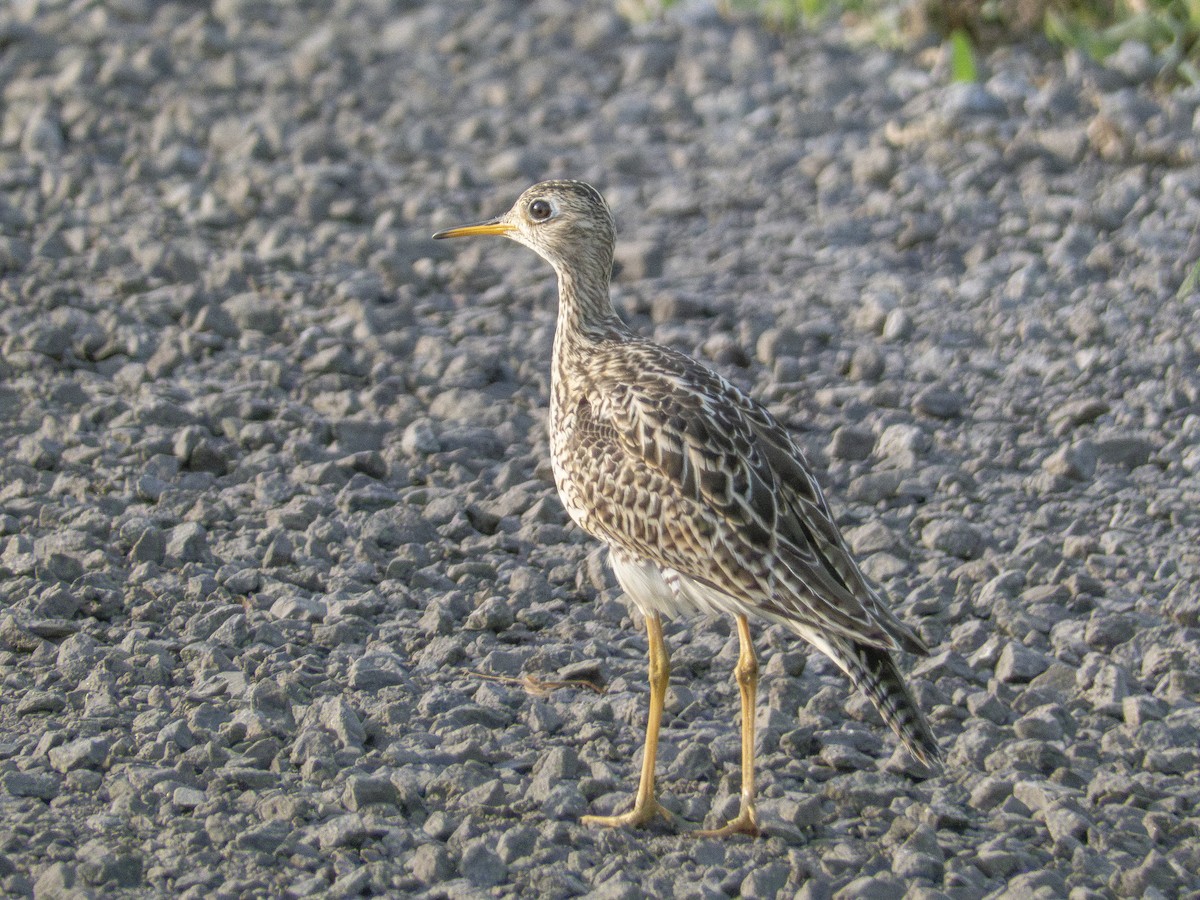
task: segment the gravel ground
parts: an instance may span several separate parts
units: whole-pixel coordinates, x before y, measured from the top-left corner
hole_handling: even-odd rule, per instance
[[[940,59],[849,46],[836,29],[783,37],[688,6],[667,22],[631,27],[603,2],[489,3],[18,0],[0,13],[0,892],[12,896],[521,896],[890,898],[1171,897],[1200,890],[1200,294],[1175,295],[1200,246],[1200,90],[1155,93],[1149,54],[1131,43],[1104,68],[1033,46],[993,53],[980,85],[951,85]],[[943,776],[917,780],[868,706],[827,663],[776,627],[762,630],[761,840],[696,840],[665,827],[642,833],[584,830],[577,817],[627,804],[634,788],[645,712],[644,642],[592,542],[568,524],[550,483],[545,425],[554,301],[553,274],[532,254],[504,242],[433,244],[432,230],[503,211],[535,179],[579,176],[603,188],[619,220],[617,301],[636,327],[709,362],[763,399],[800,435],[866,568],[935,650],[905,663],[950,760]],[[661,758],[663,800],[687,826],[722,822],[738,803],[736,637],[725,620],[671,625],[674,671]]]

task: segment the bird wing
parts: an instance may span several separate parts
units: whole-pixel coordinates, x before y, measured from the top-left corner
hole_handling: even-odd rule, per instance
[[[764,453],[780,481],[780,490],[786,512],[784,519],[790,533],[801,532],[824,562],[836,572],[838,578],[863,604],[877,621],[910,653],[928,654],[928,646],[909,626],[899,620],[868,583],[850,552],[819,485],[808,468],[803,452],[786,429],[759,403],[730,385],[736,398],[745,404],[744,411],[761,443]]]
[[[598,354],[589,361],[589,387],[576,410],[576,459],[586,460],[580,481],[589,505],[599,511],[588,528],[605,540],[746,602],[775,617],[835,632],[878,647],[896,647],[890,614],[880,617],[875,608],[879,605],[851,560],[821,493],[804,466],[800,451],[767,411],[721,377],[683,355],[655,346],[623,345],[620,366]]]

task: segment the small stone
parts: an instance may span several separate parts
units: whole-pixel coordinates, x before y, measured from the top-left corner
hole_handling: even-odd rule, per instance
[[[193,327],[196,331],[214,334],[227,339],[236,339],[239,334],[239,329],[236,323],[226,310],[219,306],[210,305],[202,308],[193,321]]]
[[[967,709],[970,714],[995,723],[999,725],[1004,725],[1011,721],[1012,712],[1009,706],[1004,703],[993,693],[986,691],[976,691],[967,696]]]
[[[1157,892],[1157,896],[1163,897],[1174,896],[1180,885],[1178,877],[1169,860],[1157,849],[1151,849],[1139,866],[1119,874],[1117,895],[1125,897],[1149,897],[1152,890]]]
[[[20,150],[30,161],[43,164],[56,162],[61,156],[66,142],[63,125],[54,109],[48,105],[38,105],[29,117],[22,132],[20,142]]]
[[[1104,59],[1104,65],[1109,69],[1122,75],[1132,83],[1139,83],[1151,81],[1159,74],[1159,66],[1150,47],[1144,41],[1129,39],[1123,41],[1116,50]]]
[[[987,775],[972,790],[968,801],[971,807],[984,811],[994,809],[1013,794],[1013,783],[1006,779]]]
[[[901,227],[897,233],[895,239],[896,247],[901,250],[907,250],[935,239],[942,232],[942,218],[936,214],[906,212],[901,215]],[[907,337],[910,326],[904,325],[905,332],[898,335],[896,339]],[[885,322],[884,337],[888,339],[888,327]]]
[[[884,144],[876,144],[860,151],[854,155],[851,164],[851,174],[855,184],[862,188],[872,186],[885,187],[896,173],[897,167],[894,150]]]
[[[614,260],[617,265],[620,281],[637,281],[662,276],[665,255],[663,247],[658,243],[646,241],[619,241],[616,247]]]
[[[531,800],[538,803],[544,802],[554,786],[562,781],[576,778],[579,765],[578,757],[573,749],[562,747],[554,747],[542,755],[535,765],[533,775],[527,790]]]
[[[282,313],[275,301],[268,297],[255,293],[242,293],[233,296],[224,301],[223,306],[232,321],[239,327],[272,335],[279,331],[283,322]]]
[[[950,419],[959,416],[965,403],[962,394],[953,390],[933,387],[929,387],[918,393],[913,402],[914,411],[926,415],[943,419]]]
[[[588,803],[587,799],[576,784],[568,782],[555,784],[546,795],[541,806],[542,814],[549,820],[576,822],[586,811]]]
[[[940,108],[947,121],[956,122],[978,116],[1000,116],[1006,114],[1006,108],[1003,102],[979,82],[954,82],[944,88]]]
[[[832,458],[856,461],[868,459],[875,445],[875,439],[872,433],[866,429],[856,428],[848,426],[841,426],[834,430],[831,441],[826,448],[826,453]]]
[[[66,698],[61,694],[48,691],[34,690],[25,694],[17,704],[17,714],[22,715],[30,715],[44,712],[53,713],[61,711],[66,705]]]
[[[471,841],[464,849],[459,862],[459,870],[464,877],[477,887],[492,887],[505,881],[508,875],[508,868],[490,846],[491,838]]]
[[[1043,461],[1042,468],[1050,474],[1076,481],[1084,481],[1091,478],[1095,470],[1098,458],[1095,445],[1088,441],[1080,441],[1070,445],[1065,444]]]
[[[904,886],[891,875],[878,874],[880,875],[862,876],[851,881],[833,895],[833,900],[894,900],[905,895]]]
[[[1084,632],[1084,640],[1088,645],[1104,651],[1109,651],[1133,639],[1138,630],[1133,617],[1122,614],[1107,614],[1096,612],[1087,621]]]
[[[400,442],[401,449],[410,456],[424,456],[440,452],[441,444],[428,420],[422,419],[411,423],[402,434]]]
[[[1022,738],[1050,741],[1061,740],[1064,735],[1064,730],[1060,721],[1053,715],[1038,710],[1034,710],[1017,720],[1013,726],[1015,735]]]
[[[207,531],[202,525],[196,522],[186,522],[172,528],[166,546],[166,555],[171,558],[180,562],[198,562],[207,560],[210,555],[207,538]]]
[[[824,805],[821,797],[817,795],[800,800],[785,798],[775,801],[771,807],[776,817],[783,821],[800,829],[815,828],[825,821]]]
[[[761,334],[756,344],[756,355],[759,361],[765,365],[773,365],[777,360],[798,358],[803,356],[812,341],[811,337],[801,331],[783,328],[769,328]]]
[[[323,850],[328,851],[343,847],[360,847],[379,837],[382,831],[380,826],[366,823],[358,813],[351,813],[336,817],[321,825],[317,832],[318,843]]]
[[[292,827],[289,822],[278,820],[273,820],[241,832],[233,839],[233,845],[237,848],[243,850],[251,850],[268,854],[274,853],[283,843],[291,833]]]
[[[1053,804],[1043,812],[1043,820],[1051,837],[1056,843],[1064,841],[1078,841],[1084,838],[1088,830],[1093,824],[1090,820],[1071,804]]]
[[[875,347],[871,345],[863,345],[855,348],[851,356],[847,376],[850,380],[858,382],[875,382],[881,378],[885,370],[885,361],[881,352]]]
[[[18,772],[9,772],[0,779],[5,791],[13,797],[29,797],[39,799],[47,802],[58,796],[62,782],[58,776],[50,773]]]
[[[1167,714],[1167,706],[1163,701],[1155,697],[1146,695],[1124,697],[1122,701],[1122,711],[1125,723],[1135,727],[1144,724],[1149,721],[1156,721],[1161,719]]]
[[[130,552],[130,560],[136,563],[143,562],[162,563],[167,551],[167,540],[162,530],[155,525],[148,525],[136,540]]]
[[[111,743],[110,739],[102,737],[81,738],[50,750],[49,759],[53,768],[60,772],[66,773],[81,768],[92,769],[101,768],[107,758]]]
[[[19,440],[14,457],[18,461],[37,469],[45,471],[51,471],[57,467],[65,446],[60,442],[36,434],[25,436]]]
[[[410,680],[407,672],[399,656],[391,651],[372,651],[356,659],[351,663],[349,678],[350,685],[354,690],[377,691],[385,687],[408,684]]]
[[[178,787],[172,794],[172,803],[181,809],[194,809],[206,801],[206,795],[204,791],[195,788],[187,787]]]
[[[790,875],[790,868],[782,862],[772,862],[755,866],[742,882],[740,888],[740,896],[745,897],[772,897],[780,895],[784,888]]]
[[[285,596],[275,601],[270,608],[271,615],[279,619],[288,619],[312,622],[323,621],[327,613],[326,603],[315,598],[292,596]]]
[[[1183,775],[1195,771],[1200,763],[1200,753],[1190,748],[1171,748],[1164,750],[1150,750],[1146,752],[1143,763],[1144,768],[1148,771],[1172,775]]]
[[[1049,662],[1043,655],[1020,644],[1011,641],[1004,646],[996,663],[995,676],[1001,683],[1027,683],[1046,669]]]
[[[1065,166],[1075,166],[1082,157],[1088,145],[1088,136],[1083,125],[1074,125],[1046,128],[1037,135],[1038,144],[1058,163]]]
[[[196,737],[191,731],[186,720],[178,719],[165,726],[155,737],[156,743],[171,743],[184,751],[196,745]]]
[[[538,841],[538,831],[530,826],[518,826],[506,829],[496,842],[496,852],[499,857],[506,865],[510,865],[515,861],[529,856]]]
[[[314,703],[309,714],[315,716],[318,722],[337,737],[344,748],[361,748],[366,736],[363,726],[356,712],[339,696],[322,698]]]
[[[944,862],[935,855],[903,846],[897,849],[893,855],[892,862],[892,872],[898,877],[904,879],[914,879],[921,878],[930,880],[936,883],[941,883],[944,871]]]
[[[978,557],[982,551],[984,543],[980,530],[959,517],[935,520],[923,528],[921,536],[922,542],[925,546],[962,559],[973,559]]]
[[[1095,674],[1087,694],[1097,712],[1116,717],[1122,717],[1124,713],[1123,702],[1130,694],[1130,677],[1122,666],[1111,664],[1103,664]]]
[[[903,341],[910,337],[914,327],[911,315],[907,310],[898,307],[888,312],[883,327],[882,334],[883,340],[892,342]]]
[[[349,810],[358,811],[371,804],[383,804],[396,805],[400,799],[400,793],[396,786],[390,779],[380,776],[369,776],[353,775],[348,778],[343,794],[343,803]]]
[[[887,427],[879,437],[876,448],[879,455],[885,458],[901,458],[908,457],[915,460],[926,452],[931,445],[932,441],[928,433],[915,424],[897,423]]]
[[[276,568],[290,564],[293,560],[294,548],[292,542],[286,533],[281,532],[274,535],[268,544],[262,558],[262,565],[266,568]]]
[[[39,876],[33,888],[33,897],[38,898],[45,898],[72,897],[86,894],[78,888],[77,868],[64,862],[56,862],[48,866]]]
[[[419,846],[407,863],[407,868],[417,880],[424,884],[440,884],[449,880],[454,875],[454,864],[444,845],[436,843],[430,843]]]
[[[1145,465],[1149,462],[1156,450],[1155,446],[1148,438],[1132,435],[1118,435],[1096,439],[1094,446],[1098,461],[1131,469]]]
[[[847,529],[845,536],[853,552],[860,558],[865,558],[875,553],[896,551],[900,544],[896,534],[886,525],[878,519],[874,519],[861,526]]]
[[[498,633],[506,630],[512,626],[515,620],[513,612],[508,603],[500,597],[491,597],[486,600],[468,616],[464,625],[466,629],[475,631],[484,630]]]
[[[1094,398],[1089,398],[1065,403],[1052,410],[1049,416],[1049,422],[1053,426],[1055,435],[1061,437],[1082,425],[1089,424],[1111,410],[1108,403],[1102,400]]]

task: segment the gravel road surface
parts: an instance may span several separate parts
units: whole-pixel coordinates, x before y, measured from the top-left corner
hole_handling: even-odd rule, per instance
[[[22,897],[485,896],[911,898],[1176,897],[1200,888],[1200,293],[1178,291],[1200,252],[1200,89],[1156,90],[1150,53],[1129,43],[1103,66],[1033,45],[992,52],[977,84],[953,84],[937,49],[907,55],[849,44],[837,26],[785,36],[687,4],[666,21],[631,26],[606,2],[534,2],[13,0],[0,14],[0,894]],[[902,661],[950,761],[940,777],[917,778],[869,706],[827,662],[778,627],[758,631],[764,669],[759,745],[762,839],[698,840],[680,832],[725,821],[738,804],[737,639],[727,620],[672,623],[673,677],[662,744],[661,791],[678,824],[635,833],[581,828],[579,815],[621,808],[635,787],[645,711],[645,641],[591,540],[569,524],[550,483],[546,429],[554,276],[533,254],[503,241],[432,243],[433,230],[503,212],[526,185],[548,177],[583,177],[606,193],[619,223],[615,299],[635,328],[705,360],[763,400],[801,439],[865,568],[934,650]]]

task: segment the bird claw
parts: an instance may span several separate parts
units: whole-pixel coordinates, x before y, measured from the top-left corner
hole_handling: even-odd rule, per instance
[[[742,834],[757,838],[761,833],[755,812],[751,809],[743,808],[737,817],[720,828],[700,830],[693,832],[694,836],[700,838],[722,838],[737,834]]]
[[[628,812],[620,815],[606,816],[589,815],[581,817],[581,823],[585,825],[614,828],[619,827],[642,827],[660,817],[669,823],[673,822],[673,815],[655,800],[650,801],[634,808]]]

